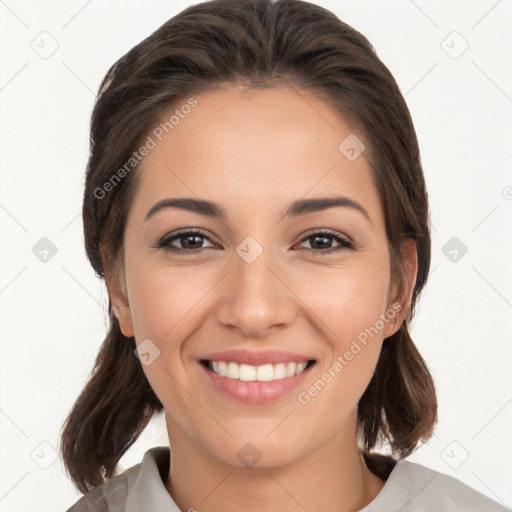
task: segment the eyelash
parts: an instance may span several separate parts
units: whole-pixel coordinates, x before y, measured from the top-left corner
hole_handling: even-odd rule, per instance
[[[177,254],[189,253],[196,254],[203,252],[210,248],[183,249],[174,247],[169,244],[173,241],[188,236],[196,235],[211,241],[207,235],[198,230],[190,230],[180,232],[171,236],[166,236],[159,240],[153,247],[156,248],[162,248],[167,251]],[[301,249],[311,252],[318,253],[323,255],[343,250],[355,251],[356,249],[354,243],[348,239],[341,236],[335,232],[327,230],[322,230],[308,235],[301,240],[299,244],[307,240],[320,236],[332,238],[340,244],[338,247],[325,249]]]

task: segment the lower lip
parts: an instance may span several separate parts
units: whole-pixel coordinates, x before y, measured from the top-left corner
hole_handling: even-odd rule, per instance
[[[293,376],[273,381],[244,381],[223,377],[214,372],[207,369],[201,362],[198,363],[216,389],[231,397],[244,402],[254,404],[258,404],[267,403],[278,399],[289,393],[301,384],[316,364],[316,362],[301,373]]]

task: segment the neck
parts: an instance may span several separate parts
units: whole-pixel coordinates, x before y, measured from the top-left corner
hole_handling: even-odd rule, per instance
[[[305,453],[295,460],[279,466],[261,467],[257,464],[251,468],[229,465],[215,457],[194,441],[174,423],[168,419],[168,426],[171,451],[170,469],[165,486],[180,509],[186,511],[195,509],[200,512],[227,512],[236,511],[255,512],[268,509],[271,503],[273,509],[282,512],[299,512],[320,510],[324,512],[356,512],[371,502],[386,483],[368,469],[358,448],[355,425],[356,418],[355,413],[350,422],[331,439],[311,452]]]

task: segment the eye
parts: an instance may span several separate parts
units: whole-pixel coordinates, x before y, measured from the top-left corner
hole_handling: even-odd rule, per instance
[[[206,240],[212,243],[209,237],[200,230],[188,230],[165,236],[154,245],[155,248],[162,248],[167,251],[175,253],[200,253],[209,248],[216,247],[214,243],[209,247],[201,247],[204,241]],[[355,247],[353,242],[337,233],[325,230],[322,230],[311,234],[302,239],[301,243],[310,242],[312,248],[302,248],[305,250],[323,255],[337,251],[345,250],[354,251]],[[332,247],[332,240],[338,243],[338,246]],[[177,243],[178,247],[174,244]]]
[[[189,230],[177,233],[171,236],[166,236],[159,241],[157,243],[154,247],[159,248],[164,248],[165,250],[177,253],[184,253],[186,252],[193,253],[201,252],[208,247],[200,247],[203,241],[207,240],[211,242],[207,235],[198,230]],[[172,245],[175,241],[179,246]]]
[[[321,254],[321,255],[343,250],[355,251],[355,246],[353,242],[335,232],[324,230],[309,235],[300,242],[311,241],[312,248],[310,249],[306,248],[306,250],[315,252]],[[336,241],[339,245],[335,247],[332,247],[332,240]],[[326,244],[330,247],[325,247]],[[324,247],[318,247],[319,245]]]

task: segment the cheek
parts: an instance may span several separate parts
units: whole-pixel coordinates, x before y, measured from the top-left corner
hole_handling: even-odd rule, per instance
[[[328,272],[318,272],[314,278],[304,282],[297,291],[310,310],[309,317],[320,332],[319,338],[325,341],[324,347],[318,349],[328,356],[319,372],[321,382],[311,390],[311,397],[322,391],[323,398],[316,401],[317,406],[322,408],[330,403],[345,404],[338,409],[341,416],[348,410],[355,406],[370,381],[379,357],[383,339],[382,330],[385,324],[389,275],[383,265],[380,270],[370,265],[362,265]]]
[[[389,284],[389,274],[384,266],[377,263],[364,262],[343,268],[321,268],[307,279],[302,275],[300,280],[296,281],[294,290],[307,306],[318,318],[317,324],[323,325],[322,330],[326,338],[332,340],[333,347],[342,348],[350,340],[356,337],[367,328],[374,326],[386,309],[386,301]],[[380,321],[376,327],[381,330]]]
[[[321,331],[320,337],[325,343],[319,350],[325,357],[321,361],[314,378],[298,392],[297,399],[301,406],[306,417],[328,417],[332,420],[319,427],[319,431],[329,435],[345,422],[347,417],[355,410],[360,399],[371,380],[378,361],[383,341],[381,316],[385,311],[382,298],[386,296],[384,286],[380,295],[376,294],[375,286],[362,286],[362,281],[345,279],[339,283],[345,286],[340,292],[333,295],[328,294],[336,284],[331,282],[325,286],[325,293],[322,293],[322,286],[316,289],[316,300],[311,302],[310,306],[320,320],[316,324]]]
[[[151,338],[158,342],[174,337],[182,325],[187,323],[187,316],[191,314],[194,308],[208,292],[211,287],[208,280],[198,278],[198,272],[189,267],[172,269],[158,268],[151,268],[132,277],[132,285],[130,291],[130,306],[136,339]]]
[[[204,308],[207,303],[206,297],[220,280],[215,272],[199,272],[197,267],[189,266],[170,268],[159,265],[151,266],[146,263],[146,267],[141,265],[131,274],[130,305],[135,338],[138,345],[148,338],[153,344],[146,345],[157,355],[151,364],[144,365],[143,369],[152,387],[162,402],[166,402],[166,397],[174,402],[179,399],[179,390],[173,378],[185,383],[190,377],[187,373],[190,344],[188,340],[199,329],[204,320]]]
[[[131,276],[130,306],[137,345],[148,339],[157,346],[149,345],[158,355],[151,364],[143,365],[143,370],[152,388],[167,409],[174,408],[185,411],[187,396],[182,396],[177,382],[184,383],[188,380],[183,354],[184,346],[189,346],[184,343],[200,324],[197,314],[200,310],[201,300],[212,286],[209,280],[198,278],[198,272],[191,267],[174,268],[172,269],[159,266],[150,267],[147,263],[145,267],[141,265]]]

